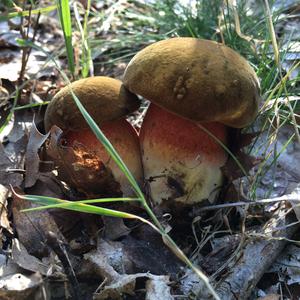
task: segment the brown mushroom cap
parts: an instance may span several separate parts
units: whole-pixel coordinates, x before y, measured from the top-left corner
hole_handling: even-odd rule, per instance
[[[242,128],[252,122],[257,113],[259,100],[259,83],[255,73],[246,60],[233,50],[217,42],[192,38],[173,38],[152,44],[139,52],[131,61],[125,70],[124,79],[124,84],[131,92],[138,94],[162,107],[183,117],[200,122],[220,122],[231,127]]]
[[[99,77],[91,77],[73,82],[71,85],[73,91],[95,121],[99,125],[103,122],[118,119],[138,109],[140,103],[136,95],[133,94],[126,89],[119,80],[107,77],[97,76]],[[46,112],[44,121],[46,130],[50,129],[52,125],[56,125],[62,129],[66,129],[75,130],[89,127],[88,126],[76,105],[72,96],[69,86],[66,86],[56,94],[48,106]]]

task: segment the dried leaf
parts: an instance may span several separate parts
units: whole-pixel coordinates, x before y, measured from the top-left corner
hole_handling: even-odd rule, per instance
[[[146,296],[145,300],[158,300],[162,299],[167,300],[171,300],[175,299],[171,295],[169,283],[169,280],[167,276],[156,276],[146,281]]]
[[[43,275],[47,275],[48,266],[43,263],[37,258],[35,256],[29,255],[25,247],[17,239],[13,239],[12,243],[12,256],[11,260],[24,270],[27,270],[33,272],[37,272]]]
[[[181,263],[175,256],[168,247],[164,245],[160,236],[156,233],[156,238],[150,235],[149,233],[148,238],[140,239],[139,236],[135,237],[129,235],[122,239],[122,243],[127,257],[131,261],[134,272],[146,272],[148,271],[154,274],[172,274],[174,275],[180,271]]]
[[[13,234],[13,230],[8,219],[7,204],[8,189],[1,184],[0,185],[0,228],[4,228],[12,234]]]
[[[0,278],[2,278],[5,276],[16,273],[22,272],[22,269],[7,256],[3,254],[0,254]]]
[[[100,219],[98,216],[92,215],[61,209],[52,209],[47,211],[54,220],[63,236],[70,242],[70,247],[72,248],[72,252],[82,254],[87,252],[95,247],[95,241],[91,238],[95,232],[99,230],[99,224]],[[47,196],[63,199],[70,199],[72,197],[65,188],[52,173],[41,173],[37,182],[34,186],[25,191],[29,194]],[[96,230],[92,231],[91,226],[89,225],[95,226]]]
[[[298,246],[296,245],[289,245],[281,254],[277,259],[268,272],[273,272],[287,275],[288,277],[287,283],[288,285],[292,285],[296,283],[300,285],[300,250]]]
[[[14,222],[19,238],[21,242],[26,248],[29,253],[38,257],[48,256],[49,250],[45,243],[46,233],[49,231],[55,232],[54,233],[63,240],[64,239],[53,218],[48,211],[38,211],[25,213],[20,210],[35,207],[39,205],[33,203],[19,198],[14,194],[12,205],[12,209],[14,218]],[[17,192],[22,193],[21,190]]]
[[[33,299],[44,299],[42,298],[37,298],[42,296],[41,290],[43,282],[41,275],[37,273],[30,275],[24,275],[20,273],[13,274],[0,278],[0,299],[10,300],[14,300],[16,299],[20,300]]]
[[[138,273],[136,274],[126,275],[122,275],[118,277],[115,281],[108,285],[100,288],[102,290],[95,292],[93,299],[96,300],[101,300],[108,299],[115,300],[113,299],[119,300],[123,299],[121,296],[125,294],[130,295],[134,295],[136,287],[137,280],[141,281],[142,280],[146,281],[146,300],[158,300],[162,299],[166,300],[170,300],[175,299],[170,295],[169,280],[168,276],[163,276],[153,275],[149,273]]]
[[[120,238],[129,234],[131,230],[124,224],[124,220],[120,218],[106,217],[103,216],[102,218],[104,225],[104,237],[109,240],[116,240]]]
[[[15,88],[11,81],[4,79],[0,79],[0,127],[2,127],[5,123],[11,111],[12,104],[10,100],[11,100],[12,94],[14,92]]]
[[[18,155],[21,154],[24,156],[28,140],[28,134],[32,125],[33,113],[29,111],[24,111],[20,110],[22,111],[15,111],[13,115],[13,127],[12,129],[7,136],[7,139],[9,143],[6,144],[5,148],[6,152],[11,154],[12,151],[14,151],[14,157],[18,158]],[[25,141],[23,144],[17,145],[21,149],[17,149],[22,153],[16,152],[17,148],[16,150],[15,144],[22,139]]]
[[[291,191],[290,198],[298,199],[298,201],[289,200],[293,208],[297,218],[300,222],[300,184],[298,184],[292,192]]]
[[[230,157],[226,163],[221,169],[223,173],[229,180],[231,182],[236,179],[245,176],[244,172],[241,169],[237,164],[235,160],[231,157]],[[234,154],[236,158],[241,164],[248,175],[249,172],[253,167],[261,162],[261,159],[256,158],[245,153],[241,151],[239,151],[235,153]]]
[[[15,186],[20,186],[23,180],[24,160],[25,151],[27,143],[27,134],[26,136],[27,128],[32,125],[28,125],[28,115],[15,112],[14,115],[14,121],[12,129],[7,137],[8,142],[4,145],[0,143],[0,183],[7,187],[10,185]],[[32,121],[32,114],[31,116],[30,116]]]
[[[49,133],[45,135],[39,132],[33,120],[33,125],[31,128],[29,135],[29,140],[27,146],[25,160],[26,158],[26,166],[25,187],[27,188],[33,186],[36,182],[39,177],[39,165],[40,161],[39,157],[38,152],[40,148],[45,142],[47,139],[49,135]]]
[[[9,158],[2,144],[0,144],[0,180],[1,184],[7,187],[11,184],[11,185],[16,186],[20,186],[23,180],[23,175],[16,172],[10,172],[11,169],[19,169],[23,166]]]
[[[84,266],[85,270],[81,270],[85,274],[84,276],[98,275],[101,279],[105,279],[108,284],[118,279],[120,275],[117,271],[119,267],[119,273],[123,268],[123,272],[126,268],[124,264],[126,261],[126,257],[124,260],[124,253],[118,242],[112,243],[108,243],[107,241],[100,239],[98,242],[97,250],[92,251],[84,255],[84,259],[85,261]]]
[[[96,292],[93,297],[94,300],[102,300],[106,299],[111,300],[117,299],[115,300],[121,300],[123,294],[132,295],[134,295],[137,274],[133,274],[135,275],[124,275],[119,277],[112,283],[106,286],[101,290]]]

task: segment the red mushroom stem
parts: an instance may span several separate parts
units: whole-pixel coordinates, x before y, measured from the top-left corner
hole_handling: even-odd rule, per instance
[[[169,200],[175,200],[187,204],[191,204],[206,199],[210,201],[214,201],[222,184],[222,176],[220,168],[224,165],[227,159],[227,154],[219,143],[198,127],[196,123],[178,116],[151,103],[143,122],[140,134],[140,138],[144,171],[144,175],[150,186],[150,191],[151,197],[156,204]],[[215,122],[209,123],[200,123],[220,141],[225,144],[227,139],[227,130],[225,125]]]

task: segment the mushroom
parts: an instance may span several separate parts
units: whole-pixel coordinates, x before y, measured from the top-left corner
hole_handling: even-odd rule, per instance
[[[207,199],[211,202],[215,201],[223,181],[221,168],[226,163],[227,155],[221,144],[228,145],[228,127],[241,128],[250,124],[256,116],[258,109],[259,97],[259,84],[255,73],[246,60],[233,50],[217,42],[192,38],[174,38],[155,43],[145,48],[135,55],[126,68],[123,81],[126,88],[132,92],[152,101],[142,124],[140,138],[144,175],[149,184],[150,195],[155,204],[160,204],[165,201],[172,200],[186,204],[192,204]],[[211,134],[205,133],[205,127]]]
[[[44,121],[47,132],[55,125],[62,129],[63,133],[53,142],[53,138],[47,151],[58,167],[59,177],[71,186],[88,195],[130,196],[134,194],[125,176],[90,129],[74,102],[69,86],[66,86],[55,95],[47,108]],[[127,114],[137,109],[140,103],[137,97],[126,89],[119,80],[99,76],[79,80],[72,83],[71,87],[73,91],[118,152],[138,182],[141,182],[143,174],[138,136],[136,131],[125,118]]]

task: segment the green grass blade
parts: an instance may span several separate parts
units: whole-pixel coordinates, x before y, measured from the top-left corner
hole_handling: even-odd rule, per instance
[[[21,195],[15,192],[13,188],[11,187],[13,194],[17,197],[21,199],[36,202],[42,204],[48,204],[48,205],[40,207],[22,210],[22,212],[27,212],[39,210],[46,209],[46,206],[50,205],[54,208],[58,207],[63,208],[69,210],[80,212],[89,213],[106,216],[131,219],[135,219],[141,221],[146,224],[152,227],[155,231],[160,232],[158,228],[153,224],[147,220],[139,216],[132,214],[115,210],[94,206],[88,204],[82,203],[87,201],[91,203],[93,200],[97,201],[104,200],[110,200],[108,199],[101,199],[84,200],[80,202],[74,202],[60,199],[51,197],[31,195]],[[129,199],[133,200],[133,198],[113,198],[117,201],[120,201],[120,199]]]
[[[264,0],[265,7],[266,13],[267,22],[269,29],[271,39],[274,52],[274,58],[277,66],[280,62],[279,59],[279,52],[277,42],[276,35],[272,18],[272,14],[271,11],[269,4],[269,0]]]
[[[90,204],[103,203],[120,202],[124,202],[139,201],[139,198],[110,198],[96,199],[92,199],[76,201],[63,200],[56,198],[54,198],[49,201],[49,197],[41,196],[35,196],[39,198],[34,199],[34,195],[27,195],[31,197],[29,201],[37,202],[43,205],[44,206],[27,209],[23,210],[26,211],[34,211],[47,209],[54,208],[65,208],[71,205],[72,207],[72,203],[83,204]],[[51,203],[57,200],[57,204],[48,204],[46,203]]]
[[[46,102],[38,103],[32,103],[20,106],[17,106],[13,109],[14,111],[21,110],[25,109],[38,107],[43,106],[49,104],[50,101],[44,101]]]
[[[9,19],[17,17],[23,17],[31,15],[41,14],[45,14],[50,12],[56,9],[57,7],[57,5],[53,5],[46,7],[42,8],[34,9],[30,11],[29,10],[14,12],[9,13],[5,15],[6,14],[1,15],[0,18],[0,22],[9,20]]]
[[[1,5],[3,5],[7,8],[13,8],[17,6],[12,0],[3,0],[4,3]]]
[[[237,158],[224,143],[222,143],[219,139],[203,126],[202,125],[198,123],[197,126],[200,128],[218,143],[227,153],[235,162],[240,169],[243,173],[244,175],[248,180],[250,182],[249,176],[248,176],[247,172],[241,163]]]
[[[12,119],[14,110],[17,104],[17,100],[20,93],[20,91],[18,87],[17,86],[16,92],[14,98],[13,104],[10,110],[10,112],[7,117],[4,123],[0,128],[0,132],[1,134],[10,121]]]
[[[84,77],[88,76],[90,70],[93,69],[93,63],[91,55],[91,50],[88,39],[88,19],[90,11],[91,5],[91,0],[87,0],[87,6],[84,17],[83,32],[84,52],[83,50],[82,58],[83,62],[82,75]]]
[[[70,5],[69,0],[57,0],[57,5],[59,13],[60,19],[61,24],[64,36],[67,53],[69,69],[72,75],[74,76],[75,72],[75,68],[74,55],[72,43],[72,27],[70,9]]]
[[[84,14],[84,23],[82,27],[81,22],[81,20],[80,15],[78,11],[78,7],[76,3],[74,5],[74,13],[81,37],[81,42],[82,46],[81,51],[81,74],[83,78],[85,78],[90,75],[88,74],[93,74],[93,63],[91,57],[91,51],[88,38],[88,25],[87,27],[88,18],[90,10],[90,4],[91,6],[90,0],[88,0],[87,5],[87,7]]]
[[[51,197],[31,195],[21,195],[14,192],[14,193],[18,198],[38,203],[43,205],[45,204],[50,205],[54,208],[57,207],[61,207],[66,209],[75,211],[82,212],[97,214],[101,215],[108,216],[123,218],[136,218],[137,216],[127,213],[110,209],[89,205],[88,204],[75,202]],[[23,210],[28,212],[38,210],[35,208],[32,208]],[[41,206],[42,209],[46,209],[46,206]],[[41,209],[38,206],[39,211]]]

